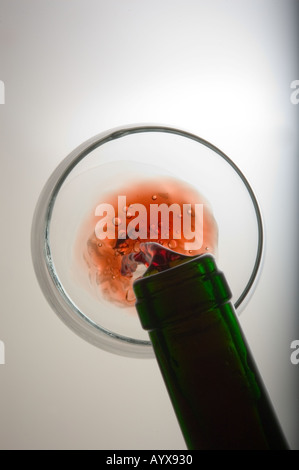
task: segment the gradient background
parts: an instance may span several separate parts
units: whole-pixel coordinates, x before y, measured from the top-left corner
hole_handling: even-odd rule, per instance
[[[155,361],[124,358],[97,349],[73,334],[53,313],[40,291],[32,266],[30,248],[30,234],[33,212],[39,195],[48,177],[62,159],[84,140],[107,129],[133,123],[154,122],[186,129],[199,135],[221,149],[238,164],[249,180],[261,204],[266,229],[266,249],[263,271],[256,291],[241,317],[241,322],[289,442],[294,449],[299,449],[298,414],[298,367],[290,363],[290,342],[299,338],[298,317],[298,124],[299,106],[290,103],[291,81],[299,79],[298,56],[298,0],[151,0],[0,0],[0,78],[5,84],[5,104],[0,105],[1,213],[1,293],[0,338],[6,346],[6,364],[0,367],[0,449],[184,449],[185,445]]]

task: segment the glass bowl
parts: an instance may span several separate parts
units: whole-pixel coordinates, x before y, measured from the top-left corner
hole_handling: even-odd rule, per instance
[[[258,203],[250,184],[235,163],[214,145],[195,135],[183,130],[157,125],[133,125],[104,132],[83,143],[61,162],[47,182],[38,201],[32,224],[32,259],[39,284],[46,298],[57,315],[77,334],[94,345],[110,352],[133,357],[155,357],[146,332],[142,329],[134,307],[121,308],[95,295],[81,281],[85,274],[76,270],[73,251],[82,221],[99,196],[106,191],[125,183],[133,177],[139,179],[146,177],[170,176],[190,184],[199,190],[209,202],[218,225],[219,235],[217,261],[219,269],[223,271],[233,293],[233,302],[238,314],[242,311],[257,282],[263,256],[263,223]]]

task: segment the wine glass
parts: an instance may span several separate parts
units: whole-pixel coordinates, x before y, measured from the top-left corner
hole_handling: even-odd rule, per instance
[[[89,342],[105,350],[126,356],[143,357],[155,357],[147,333],[142,329],[134,307],[120,308],[100,295],[95,295],[92,284],[86,283],[86,272],[78,270],[74,261],[74,247],[84,217],[101,195],[132,180],[141,181],[145,178],[171,177],[194,186],[209,202],[219,229],[217,260],[218,268],[223,271],[233,294],[232,300],[239,315],[255,289],[262,263],[263,251],[263,226],[260,208],[252,188],[244,175],[234,162],[219,149],[202,138],[183,130],[159,125],[133,125],[104,132],[83,143],[61,162],[47,182],[41,194],[35,211],[32,228],[32,258],[37,277],[43,293],[58,316],[75,332]]]

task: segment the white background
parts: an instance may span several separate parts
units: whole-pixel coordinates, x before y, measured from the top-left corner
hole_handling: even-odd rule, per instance
[[[298,367],[290,363],[290,342],[299,338],[297,317],[298,311],[298,232],[297,175],[299,106],[290,103],[291,82],[298,78],[298,1],[284,0],[111,0],[0,0],[0,79],[5,83],[5,104],[0,104],[1,214],[1,292],[0,339],[5,343],[6,364],[0,366],[0,449],[181,449],[185,446],[155,361],[131,359],[113,355],[91,346],[73,333],[59,320],[42,295],[33,271],[30,250],[30,234],[33,212],[42,187],[59,162],[80,143],[104,130],[133,123],[154,122],[186,129],[213,143],[238,164],[249,180],[261,204],[266,230],[266,249],[263,271],[256,291],[240,319],[288,440],[293,448],[299,449],[298,416]]]

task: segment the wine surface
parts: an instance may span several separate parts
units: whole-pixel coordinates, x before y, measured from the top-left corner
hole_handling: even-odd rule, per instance
[[[83,222],[78,235],[75,247],[75,256],[81,261],[80,268],[85,270],[91,285],[97,290],[97,295],[121,307],[135,306],[135,296],[133,290],[133,283],[136,278],[143,274],[145,268],[138,268],[139,263],[148,266],[148,257],[156,243],[179,254],[191,257],[208,252],[215,255],[217,250],[218,230],[217,225],[208,202],[195,188],[182,181],[171,178],[157,178],[149,180],[137,181],[127,186],[121,187],[116,191],[102,195]],[[151,243],[141,250],[143,243]]]

